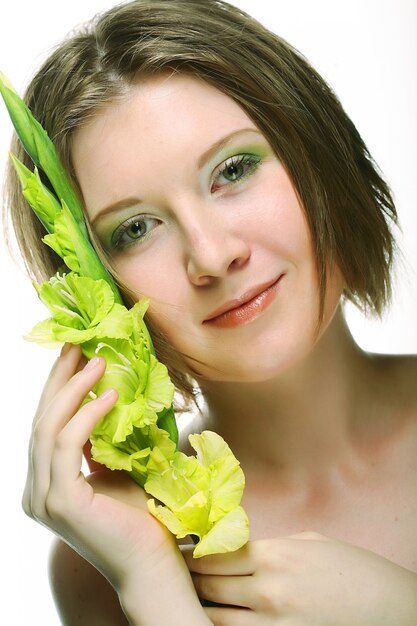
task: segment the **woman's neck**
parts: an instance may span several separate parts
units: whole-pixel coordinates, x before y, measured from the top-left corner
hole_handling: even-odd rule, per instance
[[[371,360],[356,345],[347,327],[342,312],[338,311],[326,331],[305,360],[280,375],[276,379],[260,383],[249,383],[211,382],[203,384],[209,419],[209,426],[224,437],[245,468],[260,472],[264,469],[274,470],[289,479],[301,480],[308,476],[325,474],[347,463],[350,467],[353,450],[357,447],[363,425],[364,407],[369,407],[369,395],[372,388],[372,371]]]

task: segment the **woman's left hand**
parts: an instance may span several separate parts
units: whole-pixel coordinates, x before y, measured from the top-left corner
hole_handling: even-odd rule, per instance
[[[200,598],[225,606],[206,607],[206,613],[215,626],[350,626],[417,626],[417,575],[370,551],[317,534],[307,532],[289,537],[252,541],[237,552],[194,559],[191,549],[185,548],[183,553],[193,577],[195,587]]]

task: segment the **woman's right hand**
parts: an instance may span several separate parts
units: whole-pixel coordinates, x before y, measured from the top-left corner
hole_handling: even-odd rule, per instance
[[[187,568],[172,536],[167,529],[148,513],[145,494],[127,474],[104,469],[91,473],[87,480],[81,471],[83,448],[96,424],[113,406],[117,398],[117,391],[109,390],[80,408],[83,400],[105,372],[105,361],[100,357],[91,360],[80,370],[82,358],[79,346],[66,346],[54,366],[45,387],[35,416],[29,450],[28,474],[23,499],[23,508],[28,515],[49,528],[102,573],[110,582],[118,593],[123,608],[132,624],[188,623],[209,624],[198,600]],[[159,602],[155,597],[156,588],[163,598],[165,602]]]

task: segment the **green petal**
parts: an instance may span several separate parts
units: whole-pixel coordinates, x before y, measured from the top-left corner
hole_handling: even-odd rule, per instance
[[[116,404],[107,415],[102,418],[96,426],[93,432],[95,436],[103,436],[109,440],[114,444],[124,442],[132,432],[134,426],[141,426],[145,404],[143,398],[139,398],[129,404]]]
[[[65,283],[68,287],[68,291],[75,301],[74,308],[80,312],[85,319],[89,320],[89,326],[95,326],[102,321],[112,308],[114,303],[114,295],[105,280],[95,279],[70,273],[65,278]]]
[[[243,494],[245,483],[244,474],[230,448],[219,434],[209,431],[203,431],[202,433],[188,436],[190,443],[197,453],[197,460],[204,466],[210,468],[210,481],[211,501],[210,522],[214,523],[230,511],[239,505]]]
[[[200,537],[204,537],[210,529],[208,517],[209,509],[209,504],[207,496],[204,492],[200,491],[191,496],[187,502],[180,508],[175,510],[175,514],[182,524],[188,528],[188,533]]]
[[[174,534],[178,538],[183,538],[189,534],[188,528],[178,520],[178,519],[167,507],[160,505],[155,505],[155,500],[151,498],[147,502],[148,509],[151,514],[169,529],[170,532]]]
[[[77,329],[64,326],[59,324],[54,321],[53,324],[53,334],[57,341],[70,343],[75,344],[82,344],[82,343],[90,340],[94,335],[94,329],[77,330]]]
[[[192,554],[196,558],[212,554],[231,552],[237,550],[247,543],[249,539],[249,524],[247,516],[243,508],[239,506],[231,511],[214,525],[212,529],[206,534],[196,546]]]
[[[114,304],[112,308],[97,326],[96,332],[96,336],[100,338],[114,338],[127,339],[130,337],[132,330],[132,320],[128,310],[122,305],[118,304]]]
[[[144,489],[150,494],[165,504],[175,512],[181,509],[195,493],[201,492],[207,492],[209,484],[209,476],[208,471],[199,464],[194,456],[189,457],[181,452],[176,452],[172,457],[167,459],[161,450],[156,446],[151,452],[148,464],[148,472],[149,476]]]
[[[63,293],[66,293],[66,284],[62,285],[63,277],[54,276],[48,282],[44,282],[40,287],[35,285],[40,299],[47,307],[53,317],[54,322],[63,326],[74,328],[78,330],[83,330],[88,327],[88,320],[84,319],[72,302],[65,297],[63,297]]]
[[[161,428],[156,424],[151,424],[149,427],[149,439],[151,443],[152,448],[158,448],[162,455],[166,460],[170,460],[174,458],[176,450],[176,446],[174,441],[170,438],[169,434],[166,430]]]
[[[134,325],[133,328],[132,341],[138,345],[143,341],[145,344],[147,351],[152,354],[155,353],[150,335],[143,319],[149,305],[149,300],[145,298],[142,298],[130,309]]]
[[[202,465],[208,467],[219,459],[225,458],[233,455],[230,448],[221,436],[214,432],[205,430],[200,434],[191,434],[189,437],[190,444],[197,453],[197,458]]]
[[[57,340],[54,335],[52,325],[54,320],[48,319],[42,321],[35,325],[29,334],[23,337],[28,341],[35,342],[43,345],[46,347],[56,348],[61,346],[62,342]]]
[[[158,412],[158,416],[157,423],[158,427],[163,430],[168,432],[170,438],[177,446],[178,442],[179,434],[176,420],[174,411],[171,405],[168,409],[164,409],[162,412]]]
[[[129,336],[132,326],[129,313],[125,307],[114,303],[114,296],[112,291],[105,281],[78,276],[73,272],[63,275],[57,274],[48,281],[37,287],[38,294],[43,303],[49,308],[54,320],[54,335],[58,340],[79,343],[85,342],[96,336],[101,337],[110,332],[117,336]]]
[[[153,500],[148,500],[148,508],[153,515],[168,526],[169,530],[175,534],[177,538],[181,538],[189,534],[200,536],[207,532],[207,513],[208,509],[207,498],[203,492],[198,492],[191,496],[185,505],[178,511],[172,512],[168,507],[155,505]]]
[[[144,394],[148,404],[157,413],[163,409],[171,406],[174,396],[175,388],[169,377],[168,371],[165,365],[157,361],[157,360],[152,354],[150,357],[150,369],[146,389]]]
[[[149,453],[149,448],[135,452],[130,454],[101,438],[92,437],[92,447],[91,451],[92,457],[96,462],[100,463],[113,470],[124,470],[130,472],[132,471],[134,462],[147,457]],[[138,463],[136,463],[136,468],[138,467]],[[145,470],[145,465],[142,466]]]

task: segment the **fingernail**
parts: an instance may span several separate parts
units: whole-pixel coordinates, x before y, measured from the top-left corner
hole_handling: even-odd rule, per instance
[[[72,346],[73,345],[69,343],[65,343],[62,347],[60,354],[61,357],[64,357],[70,350]]]
[[[109,388],[100,395],[98,399],[100,400],[104,400],[112,396],[116,393],[116,390],[112,388]]]
[[[101,359],[99,357],[95,357],[88,361],[84,368],[84,371],[89,371],[93,369],[100,363]]]

